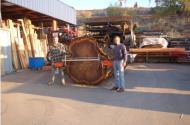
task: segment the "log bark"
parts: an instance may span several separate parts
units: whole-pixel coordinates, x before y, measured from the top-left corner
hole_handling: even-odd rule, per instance
[[[82,61],[78,62],[67,62],[67,64],[66,69],[67,67],[67,72],[72,79],[77,83],[84,84],[92,85],[96,85],[98,84],[107,77],[107,72],[103,67],[100,61]],[[98,57],[98,55],[101,56],[101,54],[99,53],[97,44],[96,39],[92,38],[80,38],[73,40],[69,46],[69,52],[71,53],[71,57],[73,58],[88,57]]]

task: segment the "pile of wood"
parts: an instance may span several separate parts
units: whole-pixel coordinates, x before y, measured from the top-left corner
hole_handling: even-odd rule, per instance
[[[170,40],[169,43],[169,47],[178,48],[185,48],[186,50],[190,50],[190,38],[174,38]]]
[[[184,56],[183,58],[183,56],[178,58],[177,59],[176,61],[180,63],[190,63],[190,51],[186,51],[186,55],[188,56]]]
[[[135,58],[135,62],[176,62],[178,59],[183,57],[184,58],[188,58],[188,55],[184,48],[138,48],[134,49],[129,49],[129,52],[132,54],[137,54]]]
[[[90,18],[86,18],[84,22],[86,25],[97,25],[95,26],[100,25],[107,25],[109,23],[118,25],[118,24],[129,21],[130,23],[131,18],[132,20],[131,16],[110,16],[106,17],[98,17]]]
[[[45,57],[47,53],[47,37],[46,37],[42,39],[38,39],[38,36],[36,32],[35,33],[36,28],[31,22],[29,19],[19,19],[13,22],[13,20],[9,19],[1,22],[1,27],[10,31],[12,56],[12,63],[15,70],[28,68],[29,60],[30,57]]]

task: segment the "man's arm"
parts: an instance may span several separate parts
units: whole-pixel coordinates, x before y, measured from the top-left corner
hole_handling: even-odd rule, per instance
[[[123,50],[124,62],[126,65],[128,57],[127,52],[127,50],[124,44],[123,46]]]
[[[60,51],[65,54],[66,52],[66,50],[65,45],[61,44],[60,45]]]

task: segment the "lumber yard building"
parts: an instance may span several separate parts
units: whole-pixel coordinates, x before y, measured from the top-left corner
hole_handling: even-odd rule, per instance
[[[0,25],[0,32],[1,62],[1,75],[17,70],[22,69],[28,68],[29,62],[30,57],[45,57],[47,53],[49,41],[52,41],[48,34],[54,34],[52,33],[61,30],[70,32],[71,28],[75,29],[76,23],[76,10],[72,7],[64,3],[60,0],[1,0]]]

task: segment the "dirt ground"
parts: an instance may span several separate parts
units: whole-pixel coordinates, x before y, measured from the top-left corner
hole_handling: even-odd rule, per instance
[[[22,71],[8,75],[2,77],[2,81],[1,86],[2,90],[2,94],[1,98],[2,106],[1,116],[2,120],[2,125],[190,125],[190,65],[176,64],[133,64],[128,66],[128,69],[125,74],[126,84],[126,92],[122,93],[113,92],[109,90],[110,89],[114,81],[113,77],[105,81],[99,86],[94,87],[92,86],[85,86],[73,84],[71,80],[67,77],[66,80],[67,84],[63,87],[60,83],[50,86],[46,85],[50,78],[50,72],[46,71]]]

